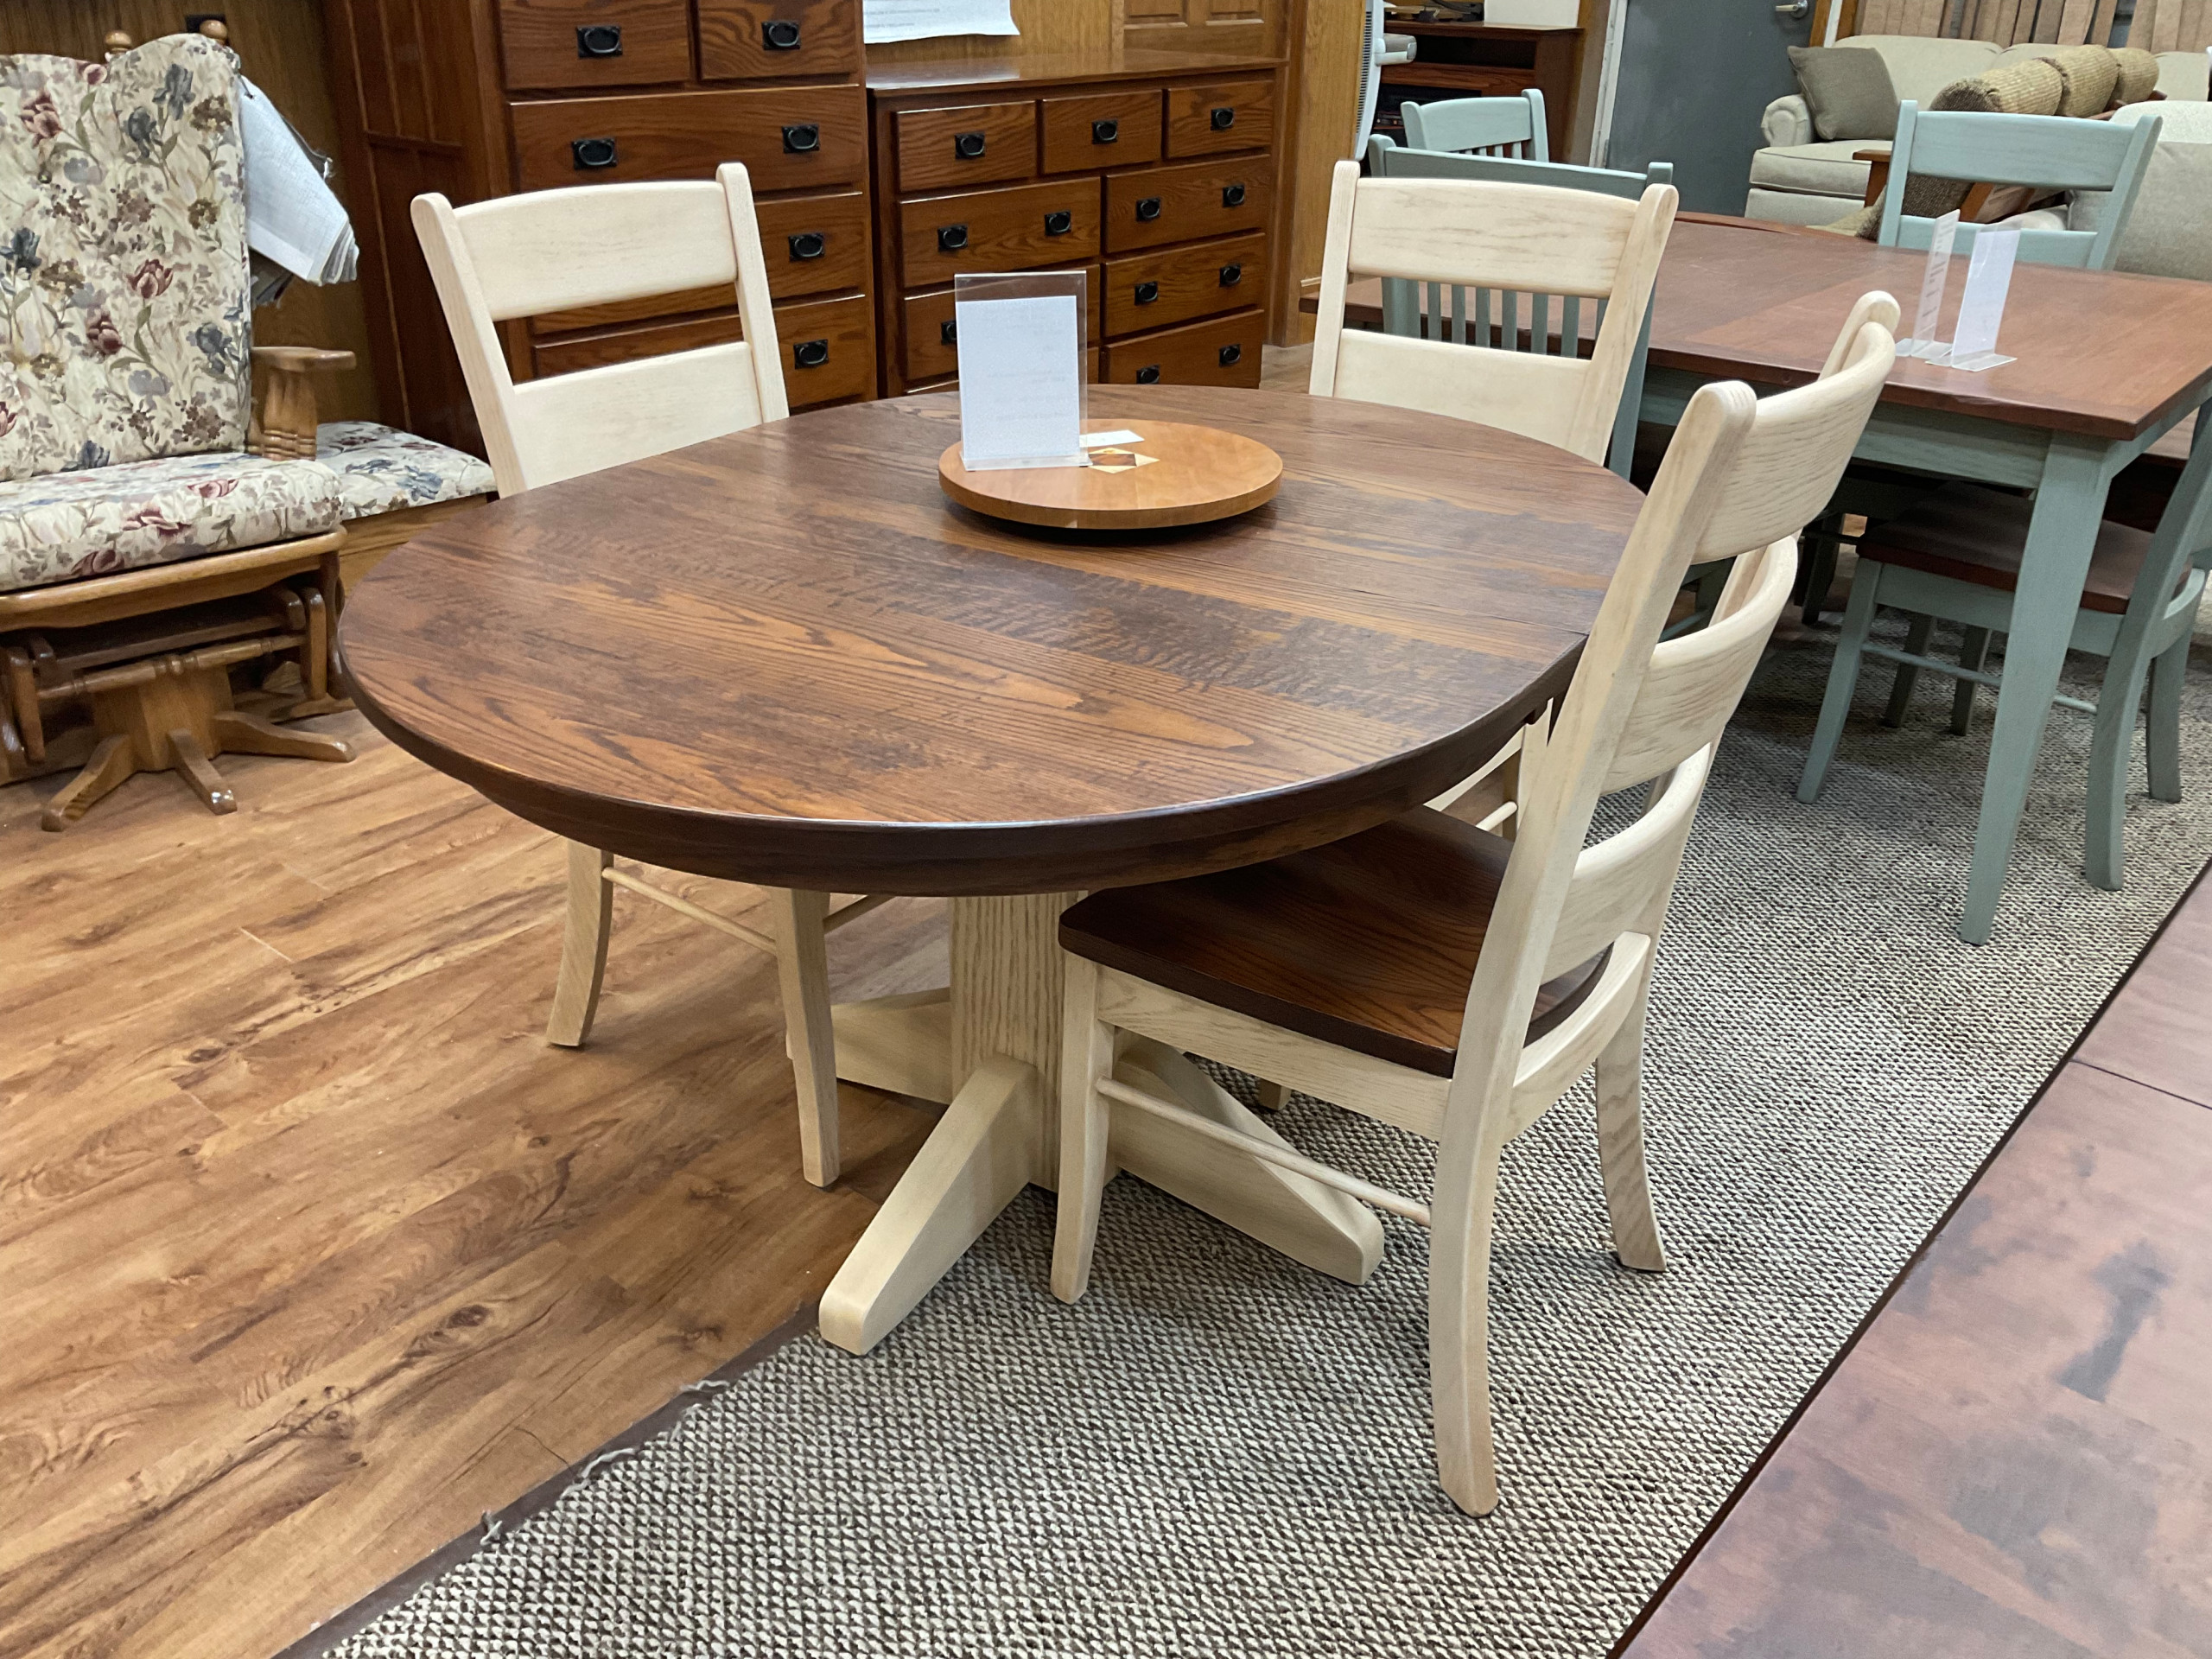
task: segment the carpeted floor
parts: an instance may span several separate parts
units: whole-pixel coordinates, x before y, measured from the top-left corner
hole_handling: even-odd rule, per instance
[[[460,1656],[1351,1656],[1520,1655],[1593,1659],[1605,1652],[2028,1099],[2212,849],[2212,663],[2200,655],[2189,699],[2185,804],[2133,803],[2126,891],[2099,893],[2078,874],[2088,720],[2056,710],[1995,942],[1976,950],[1954,938],[1992,706],[1965,740],[1942,729],[1948,685],[1928,684],[1905,730],[1882,731],[1871,718],[1887,677],[1870,675],[1823,803],[1803,808],[1790,795],[1829,657],[1825,639],[1777,649],[1753,683],[1707,795],[1662,957],[1648,1067],[1653,1160],[1673,1266],[1649,1278],[1611,1261],[1586,1100],[1550,1114],[1507,1154],[1493,1289],[1503,1505],[1482,1522],[1459,1516],[1433,1484],[1426,1410],[1423,1234],[1394,1220],[1385,1265],[1362,1289],[1307,1273],[1130,1179],[1110,1190],[1092,1294],[1070,1309],[1046,1291],[1052,1198],[1033,1189],[875,1354],[858,1361],[804,1335],[741,1376],[635,1455],[609,1464],[333,1650],[346,1659],[460,1659]],[[1309,1151],[1410,1192],[1427,1188],[1429,1151],[1407,1136],[1300,1100],[1279,1122]]]

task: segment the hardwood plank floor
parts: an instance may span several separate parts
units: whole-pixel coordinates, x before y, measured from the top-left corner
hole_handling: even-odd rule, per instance
[[[350,715],[312,723],[360,747],[351,766],[226,757],[240,810],[217,819],[165,774],[138,777],[63,836],[35,827],[52,780],[0,791],[0,1656],[262,1656],[274,1652],[750,1346],[819,1292],[932,1122],[924,1109],[849,1086],[844,1096],[847,1178],[828,1192],[804,1183],[771,962],[652,906],[620,898],[606,997],[590,1049],[556,1051],[541,1040],[559,950],[560,844],[409,759]],[[831,962],[841,995],[910,989],[944,977],[940,906],[903,899],[839,932]],[[755,903],[750,890],[671,882],[734,915]]]

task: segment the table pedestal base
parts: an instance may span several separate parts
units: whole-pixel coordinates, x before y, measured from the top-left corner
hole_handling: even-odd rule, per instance
[[[866,1353],[911,1310],[1026,1185],[1057,1185],[1057,1087],[1062,970],[1056,936],[1058,914],[1075,894],[953,901],[953,985],[947,989],[839,1006],[835,1014],[839,1076],[872,1087],[949,1102],[945,1114],[823,1296],[819,1325],[824,1338],[854,1353]],[[1337,1190],[1222,1147],[1166,1121],[1130,1112],[1119,1115],[1109,1154],[1114,1166],[1148,1181],[1306,1264],[1353,1283],[1364,1282],[1380,1260],[1383,1234],[1374,1214]],[[1148,1039],[1129,1039],[1116,1065],[1116,1077],[1242,1133],[1282,1145],[1281,1138],[1180,1053]],[[957,1092],[949,1086],[961,1058],[971,1059]]]

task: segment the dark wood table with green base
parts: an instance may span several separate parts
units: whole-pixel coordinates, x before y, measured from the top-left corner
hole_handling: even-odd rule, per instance
[[[1324,843],[1403,812],[1472,774],[1564,688],[1642,499],[1627,483],[1564,452],[1484,427],[1370,405],[1247,391],[1093,390],[1090,423],[1143,430],[1151,420],[1217,426],[1258,438],[1282,457],[1279,495],[1239,519],[1122,537],[1024,530],[956,507],[938,487],[938,458],[957,432],[957,402],[944,394],[825,410],[531,492],[441,525],[391,556],[351,595],[340,636],[352,690],[371,720],[403,747],[525,818],[586,845],[708,876],[818,891],[951,896],[951,984],[943,991],[841,1006],[835,1015],[841,1077],[949,1105],[942,1121],[823,1299],[824,1336],[863,1352],[908,1312],[1026,1183],[1053,1184],[1061,1012],[1058,915],[1082,891],[1228,868]],[[1165,1121],[1116,1143],[1118,1164],[1325,1272],[1363,1281],[1382,1249],[1375,1217],[1342,1195],[1254,1160],[1243,1166]],[[1144,1044],[1122,1056],[1126,1077],[1251,1135],[1273,1133],[1178,1052]]]

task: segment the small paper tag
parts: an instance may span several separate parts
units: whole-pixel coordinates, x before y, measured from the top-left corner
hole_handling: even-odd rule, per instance
[[[1111,472],[1129,471],[1156,463],[1159,457],[1138,454],[1121,448],[1109,448],[1097,451],[1091,458],[1091,466],[1097,470]]]
[[[1082,447],[1088,449],[1144,442],[1140,434],[1128,429],[1081,435],[1079,442]]]

